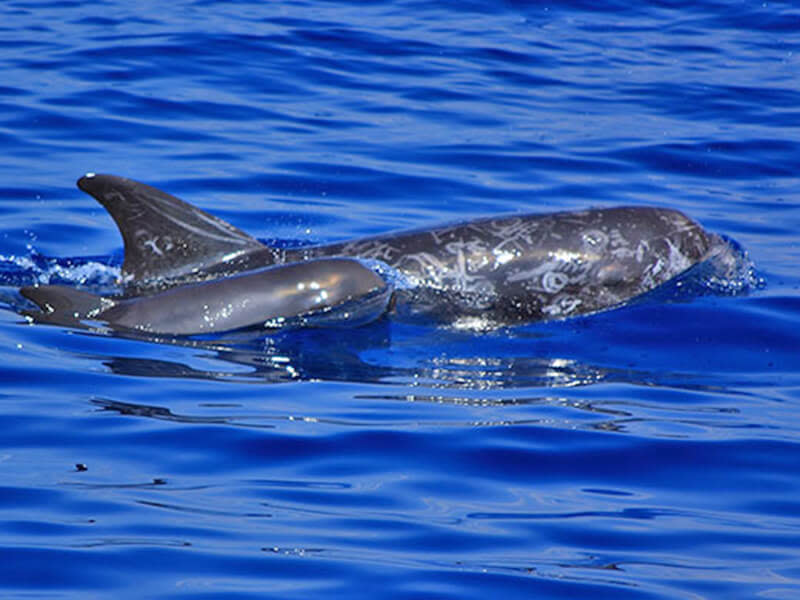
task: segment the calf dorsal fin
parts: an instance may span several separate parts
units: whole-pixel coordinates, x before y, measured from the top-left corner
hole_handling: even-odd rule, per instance
[[[84,328],[84,320],[94,318],[99,312],[112,306],[114,302],[101,296],[61,285],[37,285],[20,288],[21,295],[36,304],[40,310],[21,310],[23,314],[40,323],[49,323],[69,327]]]
[[[123,282],[139,285],[162,281],[185,279],[201,271],[219,271],[219,264],[244,262],[253,253],[263,254],[260,267],[271,263],[269,249],[257,240],[224,221],[154,187],[124,177],[90,173],[79,179],[77,184],[80,189],[91,195],[103,205],[117,224],[124,242]]]
[[[26,298],[36,303],[43,312],[48,314],[55,313],[66,314],[76,319],[90,318],[102,309],[110,307],[113,302],[95,294],[60,285],[37,285],[35,286],[27,286],[20,289],[20,293]]]

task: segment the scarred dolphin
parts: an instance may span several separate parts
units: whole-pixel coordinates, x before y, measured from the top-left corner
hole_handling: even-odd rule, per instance
[[[479,219],[465,223],[371,237],[342,243],[294,248],[271,248],[231,225],[154,187],[118,176],[87,174],[78,181],[78,187],[93,196],[106,208],[120,229],[125,251],[122,273],[123,294],[117,298],[103,298],[61,286],[43,285],[23,288],[20,293],[35,302],[50,319],[99,319],[116,328],[182,335],[277,323],[284,319],[312,317],[343,305],[357,306],[363,298],[370,309],[357,314],[359,323],[378,316],[385,310],[401,316],[423,316],[450,323],[466,318],[479,318],[492,326],[582,315],[613,307],[652,290],[709,257],[721,240],[677,210],[652,207],[624,207]],[[390,289],[368,264],[386,267],[403,281]]]

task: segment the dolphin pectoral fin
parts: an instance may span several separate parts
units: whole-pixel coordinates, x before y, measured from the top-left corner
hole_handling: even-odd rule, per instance
[[[270,248],[226,222],[158,189],[133,180],[113,175],[87,174],[77,181],[78,188],[92,196],[106,208],[118,226],[124,242],[123,282],[138,285],[156,282],[191,279],[193,273],[221,263],[229,264],[231,273],[247,267],[247,260],[255,253],[259,254],[260,267],[272,263]]]
[[[39,321],[69,326],[79,324],[82,319],[91,319],[104,310],[112,305],[112,301],[97,295],[65,286],[59,285],[44,285],[40,286],[27,286],[20,289],[21,295],[35,303],[42,312],[25,311],[25,314]]]

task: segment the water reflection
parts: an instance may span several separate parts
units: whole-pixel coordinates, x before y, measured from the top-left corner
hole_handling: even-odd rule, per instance
[[[98,357],[114,374],[152,378],[163,377],[223,381],[273,383],[316,380],[367,383],[400,383],[407,386],[478,390],[530,387],[573,387],[612,381],[648,383],[652,378],[642,372],[589,365],[568,358],[450,355],[454,349],[437,356],[412,356],[391,346],[387,338],[375,339],[371,331],[369,335],[327,336],[312,342],[309,338],[320,336],[304,334],[265,339],[262,346],[254,348],[232,347],[216,343],[174,342],[203,352],[194,356],[203,359],[204,364],[214,363],[216,368],[199,368],[186,363],[156,358],[115,356],[106,358]]]
[[[314,381],[356,384],[331,406],[302,402],[254,407],[248,393],[240,403],[228,395],[226,403],[178,405],[168,398],[163,405],[96,399],[92,403],[102,411],[185,424],[209,424],[249,428],[302,427],[305,422],[350,428],[375,427],[405,428],[422,426],[475,428],[522,426],[585,430],[677,438],[713,435],[741,425],[741,418],[731,406],[732,390],[706,385],[703,374],[602,365],[588,360],[598,350],[575,342],[598,337],[587,324],[556,324],[557,337],[542,329],[477,336],[437,329],[411,329],[386,323],[354,330],[301,330],[253,340],[198,341],[172,340],[169,355],[183,360],[166,359],[163,344],[136,344],[135,349],[158,352],[158,356],[96,356],[113,374],[147,378],[169,378],[264,385]],[[573,356],[548,354],[553,349],[573,348]],[[463,408],[457,411],[443,410],[447,406]],[[609,356],[626,359],[615,351]]]
[[[488,413],[485,418],[464,419],[464,413],[457,413],[456,418],[438,413],[415,412],[410,420],[395,417],[388,421],[378,415],[383,427],[389,426],[404,429],[421,426],[478,428],[520,426],[537,426],[566,429],[581,429],[614,433],[635,433],[654,427],[659,431],[649,433],[655,437],[678,438],[695,437],[700,430],[740,427],[738,411],[723,407],[679,407],[634,402],[627,400],[580,400],[560,396],[522,397],[506,400],[442,394],[405,395],[401,394],[367,395],[354,395],[353,400],[410,403],[421,403],[483,408],[502,408],[502,413]],[[354,419],[332,416],[293,414],[265,412],[262,408],[250,413],[246,405],[232,404],[226,406],[226,414],[190,415],[178,413],[162,406],[95,398],[90,401],[101,411],[184,424],[210,424],[249,428],[274,429],[282,423],[303,423],[324,424],[350,428],[375,428],[376,420],[369,418]],[[217,405],[202,404],[198,409],[212,413],[224,407]]]
[[[140,416],[179,423],[198,424],[224,424],[235,423],[239,425],[246,425],[251,427],[270,428],[274,426],[258,423],[242,423],[242,416],[194,416],[177,414],[165,407],[116,401],[96,398],[90,402],[104,411],[115,412],[122,415]]]
[[[508,332],[478,336],[438,329],[411,328],[383,323],[351,330],[299,330],[248,340],[244,338],[209,341],[158,338],[159,348],[165,344],[186,348],[185,362],[165,359],[162,351],[158,357],[96,356],[99,360],[115,374],[152,378],[172,378],[274,384],[295,381],[336,381],[360,383],[398,384],[410,389],[425,388],[448,390],[495,390],[529,388],[568,388],[606,383],[623,383],[647,386],[679,387],[689,389],[712,389],[695,376],[662,370],[656,372],[630,366],[611,366],[591,363],[584,348],[576,348],[571,357],[554,355],[547,336],[520,337]],[[555,346],[570,346],[570,339],[579,339],[582,332],[566,328]]]

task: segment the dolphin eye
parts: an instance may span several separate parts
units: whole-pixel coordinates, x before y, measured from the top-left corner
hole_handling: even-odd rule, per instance
[[[626,283],[626,271],[624,267],[618,263],[611,263],[613,264],[606,265],[599,269],[597,273],[597,279],[600,284],[609,287],[620,285]]]

